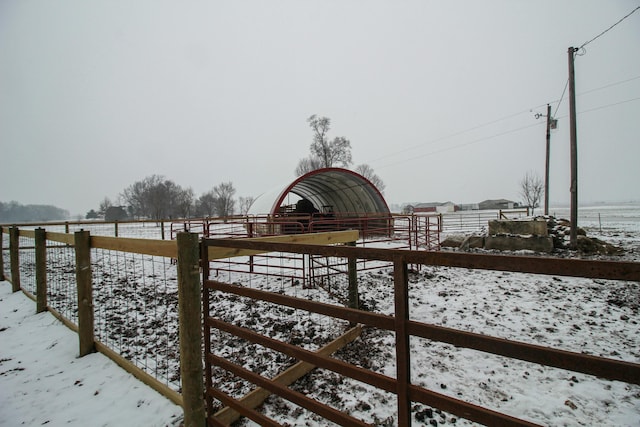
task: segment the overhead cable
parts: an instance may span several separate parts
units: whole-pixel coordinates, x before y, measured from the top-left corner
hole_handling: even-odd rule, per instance
[[[640,6],[638,6],[629,13],[614,24],[596,36],[590,40],[582,44],[578,49],[579,50],[584,49],[584,47],[599,38],[619,24],[624,20],[640,9]]]

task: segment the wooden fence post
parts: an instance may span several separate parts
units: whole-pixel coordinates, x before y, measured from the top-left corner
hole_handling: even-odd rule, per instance
[[[35,261],[36,291],[36,312],[39,313],[47,310],[47,295],[46,272],[46,231],[42,228],[37,228],[35,231]]]
[[[0,226],[0,281],[5,281],[4,264],[4,228]]]
[[[200,255],[198,234],[185,232],[177,233],[178,256],[177,261],[178,281],[179,323],[180,365],[184,418],[184,427],[204,427],[206,420],[204,400],[202,340],[202,295],[199,270],[199,263]]]
[[[76,262],[76,272],[78,307],[78,329],[80,352],[80,358],[95,351],[94,336],[94,318],[92,294],[92,277],[90,257],[90,232],[82,230],[74,233],[74,238]]]
[[[348,257],[348,294],[349,308],[359,309],[359,297],[358,293],[357,272],[357,258],[353,257]],[[346,245],[355,247],[357,242],[350,242]]]
[[[394,261],[395,315],[396,355],[396,363],[398,422],[398,426],[411,426],[411,401],[409,395],[409,387],[411,382],[410,365],[411,367],[410,350],[410,341],[407,326],[409,319],[408,287],[407,265],[401,257],[397,257]]]
[[[11,274],[12,292],[16,292],[20,290],[20,276],[19,253],[19,229],[15,226],[10,228],[10,268]]]

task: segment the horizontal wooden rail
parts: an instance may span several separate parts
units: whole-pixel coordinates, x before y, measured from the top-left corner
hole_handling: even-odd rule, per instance
[[[281,425],[253,409],[244,404],[239,400],[233,398],[220,390],[213,388],[209,388],[206,392],[207,394],[223,403],[227,408],[237,412],[256,422],[261,426],[274,427],[280,427]],[[226,427],[232,423],[228,422],[224,422],[214,415],[211,415],[207,418],[209,425],[213,425]]]
[[[273,236],[241,239],[245,242],[289,243],[297,244],[318,245],[326,245],[346,243],[357,241],[360,233],[356,230],[348,230],[346,231],[300,234]],[[261,254],[267,252],[271,250],[257,250],[223,247],[216,247],[214,243],[211,243],[208,248],[208,259],[210,260],[240,256],[245,256]],[[211,242],[219,241],[216,239],[208,241]]]
[[[74,234],[65,233],[51,232],[46,232],[46,239],[48,240],[55,241],[61,243],[65,243],[70,245],[74,245],[75,241]]]
[[[22,236],[31,238],[35,238],[35,231],[33,230],[26,230],[20,229],[19,232],[19,236]]]
[[[114,237],[91,236],[91,247],[117,251],[173,258],[177,258],[178,250],[176,240],[158,240]]]

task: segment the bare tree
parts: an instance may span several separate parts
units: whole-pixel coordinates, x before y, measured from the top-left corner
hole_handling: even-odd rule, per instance
[[[158,220],[173,217],[184,217],[190,214],[191,205],[193,204],[193,190],[189,188],[185,190],[174,182],[158,175],[152,175],[145,178],[141,181],[136,182],[124,190],[122,197],[130,208],[131,214],[140,217],[146,217]]]
[[[212,190],[201,195],[197,202],[197,206],[196,211],[197,211],[197,215],[205,217],[211,217],[215,215],[216,209],[216,198]]]
[[[358,173],[369,180],[381,193],[384,193],[386,186],[381,178],[374,172],[373,168],[367,164],[363,164],[356,167],[354,171]]]
[[[178,186],[175,193],[174,198],[172,201],[173,209],[174,213],[176,213],[178,217],[187,218],[191,216],[194,204],[194,193],[192,188],[183,189]]]
[[[321,168],[339,166],[348,167],[352,162],[350,141],[344,137],[337,137],[330,141],[327,134],[330,128],[330,119],[326,117],[319,117],[312,115],[307,120],[313,132],[313,141],[310,147],[311,153],[310,157],[301,160],[296,169],[296,174],[299,176],[310,171]]]
[[[143,217],[151,217],[150,204],[150,189],[157,185],[162,181],[163,177],[157,175],[153,175],[147,177],[140,181],[137,181],[124,190],[122,196],[129,208],[130,213],[132,216]]]
[[[531,171],[528,171],[520,183],[520,194],[523,198],[524,204],[531,209],[531,215],[533,215],[536,207],[538,207],[544,191],[544,184],[541,178],[535,173]]]
[[[234,210],[235,206],[235,200],[232,198],[236,191],[231,182],[226,182],[218,185],[214,187],[213,191],[216,201],[216,212],[218,216],[225,217],[233,215]]]
[[[239,200],[239,205],[240,213],[243,215],[247,215],[248,212],[255,199],[255,198],[250,196],[248,197],[240,197]]]
[[[295,171],[296,176],[301,176],[312,171],[322,168],[321,161],[317,158],[313,156],[309,156],[309,157],[302,159],[298,164]]]
[[[109,209],[113,205],[111,201],[108,197],[105,197],[100,203],[99,207],[98,214],[104,216],[108,208]]]

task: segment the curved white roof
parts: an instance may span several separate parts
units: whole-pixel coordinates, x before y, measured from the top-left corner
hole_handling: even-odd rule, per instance
[[[296,203],[297,199],[291,201],[287,200],[291,193],[296,196],[310,200],[320,210],[325,206],[331,206],[334,212],[358,214],[382,213],[386,215],[390,213],[388,206],[379,190],[367,179],[361,175],[347,169],[335,168],[323,168],[308,173],[298,178],[291,184],[273,189],[260,195],[253,203],[248,213],[253,215],[278,214],[280,205]]]

